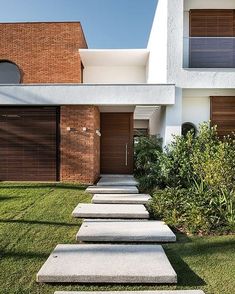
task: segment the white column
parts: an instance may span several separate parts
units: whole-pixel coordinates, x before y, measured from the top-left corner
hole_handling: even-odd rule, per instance
[[[182,89],[180,88],[176,88],[176,91],[175,104],[170,106],[166,106],[165,119],[165,124],[163,140],[163,145],[165,146],[172,142],[174,134],[175,135],[181,135],[182,115]]]

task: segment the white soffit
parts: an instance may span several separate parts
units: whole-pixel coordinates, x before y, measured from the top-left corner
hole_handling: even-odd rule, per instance
[[[158,106],[154,105],[156,106],[136,106],[134,113],[134,119],[137,120],[145,120],[150,119],[150,118],[155,111],[160,107]]]
[[[190,97],[194,98],[199,97],[220,96],[235,96],[235,89],[195,89],[191,88],[193,89],[183,89],[183,97]]]
[[[84,67],[93,66],[146,66],[148,60],[149,52],[147,49],[80,49],[79,51],[81,58]]]

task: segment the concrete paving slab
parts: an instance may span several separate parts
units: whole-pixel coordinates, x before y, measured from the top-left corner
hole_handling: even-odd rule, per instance
[[[101,204],[109,203],[112,204],[146,204],[151,198],[152,197],[148,194],[94,194],[93,198],[92,199],[92,203]]]
[[[201,290],[161,290],[163,291],[160,290],[156,291],[106,291],[100,292],[96,291],[88,292],[64,291],[57,291],[53,294],[206,294]]]
[[[124,194],[122,193],[131,194],[136,194],[139,192],[136,186],[89,186],[86,190],[87,193],[96,194]]]
[[[176,236],[171,230],[164,222],[160,221],[148,221],[144,222],[140,221],[118,221],[114,220],[112,221],[108,220],[107,222],[104,221],[102,222],[98,220],[84,220],[76,236],[77,241],[90,242],[142,242],[140,243],[149,242],[176,242]]]
[[[74,210],[72,214],[74,217],[83,218],[125,218],[130,219],[128,218],[135,219],[145,219],[149,218],[149,214],[147,210],[144,205],[138,204],[139,205],[123,204],[88,204],[80,203]]]
[[[131,283],[152,283],[156,284],[161,283],[177,283],[177,276],[168,259],[161,245],[93,245],[83,245],[57,245],[55,249],[37,274],[37,282],[44,283]]]
[[[103,175],[97,184],[97,186],[135,186],[139,184],[137,180],[131,175]]]

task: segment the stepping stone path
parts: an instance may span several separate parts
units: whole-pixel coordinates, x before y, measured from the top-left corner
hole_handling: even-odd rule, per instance
[[[84,220],[84,221],[76,237],[77,241],[90,242],[144,242],[142,243],[151,242],[174,242],[177,240],[175,235],[164,222],[160,221],[136,221],[114,220]]]
[[[92,199],[92,203],[97,204],[147,204],[147,202],[151,199],[150,195],[146,194],[94,194],[93,198]]]
[[[111,175],[108,175],[101,177],[100,181],[97,184],[98,188],[100,186],[138,186],[138,182],[132,177],[134,176],[128,175],[117,175],[113,176]]]
[[[136,205],[114,204],[78,204],[78,205],[74,210],[72,214],[74,217],[83,218],[115,218],[136,219],[147,219],[149,218],[149,214],[144,205]]]
[[[83,244],[81,245],[58,245],[52,253],[37,275],[37,282],[56,283],[60,282],[65,283],[177,283],[177,277],[164,252],[161,245],[106,245],[102,244],[96,245]]]
[[[87,193],[94,194],[135,194],[139,192],[136,186],[89,186],[86,190]]]
[[[92,199],[92,204],[84,204],[80,203],[74,210],[72,214],[75,217],[86,218],[97,218],[95,219],[85,219],[76,236],[77,241],[88,242],[109,242],[112,244],[84,244],[68,245],[64,244],[58,245],[41,268],[37,275],[37,281],[44,283],[148,283],[154,284],[177,283],[177,276],[166,255],[161,245],[149,244],[145,244],[148,242],[175,242],[176,238],[174,234],[164,222],[160,221],[153,221],[149,220],[149,214],[144,205],[152,198],[148,195],[139,193],[137,186],[138,184],[134,177],[129,175],[108,175],[102,177],[96,186],[90,186],[85,191],[94,195]],[[179,291],[105,292],[54,292],[57,294],[122,294],[204,294],[201,290],[191,291]],[[141,244],[118,245],[117,242],[126,242],[139,243]]]

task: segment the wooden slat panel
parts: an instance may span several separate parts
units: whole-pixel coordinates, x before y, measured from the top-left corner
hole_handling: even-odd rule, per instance
[[[235,37],[235,10],[228,9],[214,10],[203,9],[199,10],[190,10],[190,37],[192,37],[190,40],[190,68],[235,68],[235,39],[230,37]]]
[[[235,22],[234,18],[235,13],[234,10],[228,9],[214,9],[210,10],[206,9],[194,9],[190,11],[190,37],[231,37],[235,36]]]
[[[133,113],[101,113],[101,169],[101,173],[120,174],[129,174],[133,172]],[[126,156],[126,144],[128,144],[128,162],[127,167],[125,163]]]
[[[54,107],[0,107],[0,158],[1,162],[0,169],[0,180],[5,181],[57,181],[57,109]]]
[[[225,96],[221,97],[211,97],[211,121],[212,125],[217,125],[217,127],[218,133],[220,137],[231,134],[233,132],[235,132],[235,96]]]

